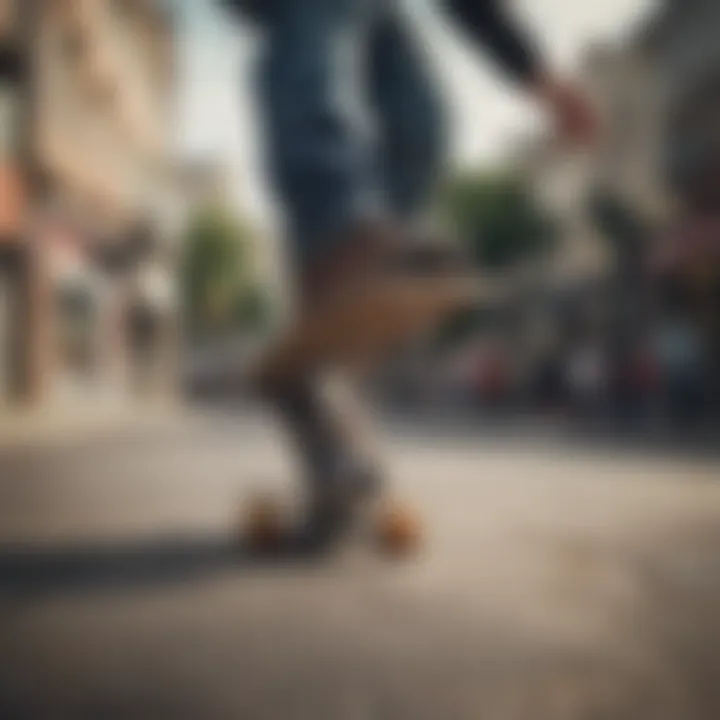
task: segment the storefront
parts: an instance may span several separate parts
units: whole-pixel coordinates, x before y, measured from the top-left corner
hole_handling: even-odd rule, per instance
[[[128,305],[127,326],[131,361],[130,365],[133,389],[140,394],[165,394],[173,391],[177,345],[177,326],[176,295],[173,279],[168,269],[156,262],[147,262],[138,269],[134,279]]]
[[[703,346],[713,369],[715,392],[719,381],[717,369],[720,365],[720,69],[716,63],[701,75],[680,98],[670,119],[667,158],[668,178],[679,199],[680,212],[676,223],[659,245],[653,268],[663,285],[683,294],[692,320],[702,337]]]
[[[92,401],[111,387],[109,368],[110,346],[108,340],[113,324],[112,310],[114,290],[112,282],[90,258],[81,234],[66,224],[53,223],[40,232],[35,239],[41,259],[35,281],[38,307],[37,318],[38,327],[36,348],[38,364],[41,368],[41,400],[53,403]]]
[[[20,313],[26,308],[27,275],[29,268],[27,246],[23,225],[24,205],[21,178],[14,166],[0,163],[0,405],[9,402],[20,395],[22,381],[21,372],[23,344],[26,338]]]
[[[100,333],[102,313],[102,288],[92,269],[81,263],[56,263],[51,280],[50,310],[51,315],[54,365],[53,395],[62,398],[74,398],[92,391],[100,382]]]
[[[23,398],[28,394],[29,386],[27,359],[29,351],[28,282],[31,262],[25,227],[28,197],[26,178],[20,158],[21,139],[24,126],[22,118],[22,88],[14,59],[14,52],[3,56],[4,62],[0,72],[0,406]],[[5,3],[4,11],[0,11],[0,30],[6,30],[5,40],[9,39],[13,31],[14,3]]]

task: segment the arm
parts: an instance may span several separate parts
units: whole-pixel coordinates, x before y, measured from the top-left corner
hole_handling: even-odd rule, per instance
[[[467,31],[477,44],[485,50],[513,77],[521,81],[530,82],[541,73],[539,55],[534,44],[504,5],[503,0],[443,0],[444,5],[450,13]]]
[[[219,0],[218,5],[223,9],[238,17],[247,19],[256,20],[262,17],[263,7],[270,4],[270,0],[242,0]]]
[[[521,82],[536,99],[554,115],[561,134],[569,141],[580,144],[591,144],[596,137],[598,129],[594,111],[582,93],[570,84],[548,71],[534,43],[506,7],[504,0],[442,0],[444,5],[460,24],[464,26],[479,46],[489,52],[510,76]]]

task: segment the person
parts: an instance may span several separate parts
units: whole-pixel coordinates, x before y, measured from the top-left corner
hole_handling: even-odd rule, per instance
[[[444,161],[447,132],[443,106],[427,53],[407,16],[409,5],[392,0],[222,0],[227,5],[256,24],[262,44],[256,84],[261,125],[266,134],[269,177],[284,208],[292,265],[297,270],[300,313],[315,314],[341,293],[391,266],[413,272],[413,264],[394,261],[430,233],[428,215]],[[440,0],[444,10],[479,48],[484,49],[513,80],[553,114],[561,133],[570,141],[586,142],[595,134],[595,117],[583,93],[548,69],[536,47],[501,0]],[[374,488],[373,472],[348,462],[348,444],[337,436],[311,377],[290,387],[274,388],[267,394],[289,423],[305,458],[313,500],[310,526],[333,526],[338,515],[335,489],[349,483],[357,488]]]

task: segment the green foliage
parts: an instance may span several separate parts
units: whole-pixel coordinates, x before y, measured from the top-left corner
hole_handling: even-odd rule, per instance
[[[268,326],[272,318],[272,300],[266,289],[258,284],[251,284],[238,296],[235,311],[235,320],[238,326],[251,331],[258,331]]]
[[[182,283],[186,317],[191,331],[197,335],[217,334],[230,330],[237,322],[238,306],[247,293],[250,280],[252,240],[249,229],[243,226],[222,208],[208,207],[199,212],[190,225],[186,234],[182,267]]]
[[[539,209],[531,194],[518,179],[510,175],[494,173],[469,173],[455,178],[449,183],[444,196],[444,209],[449,221],[469,246],[470,255],[477,266],[487,270],[501,270],[509,268],[523,261],[539,257],[551,251],[555,245],[556,235],[551,222]]]
[[[477,268],[491,272],[508,270],[524,262],[542,257],[554,249],[558,237],[553,224],[540,209],[529,191],[519,179],[509,174],[493,172],[471,172],[454,177],[448,184],[443,195],[443,209],[449,224],[467,246],[468,254]],[[440,328],[435,340],[439,347],[452,346],[485,328],[491,327],[497,318],[490,308],[479,307],[453,317]]]

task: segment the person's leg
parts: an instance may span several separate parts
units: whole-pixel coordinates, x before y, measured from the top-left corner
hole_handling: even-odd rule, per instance
[[[399,10],[393,7],[385,12],[374,26],[370,39],[368,86],[371,101],[377,112],[377,157],[388,203],[395,215],[407,224],[422,221],[432,207],[434,196],[441,178],[446,150],[446,130],[443,104],[421,40]]]
[[[441,102],[426,64],[424,54],[411,30],[406,27],[391,4],[382,0],[374,5],[378,10],[368,18],[364,70],[365,89],[377,123],[377,137],[373,148],[371,168],[378,179],[384,208],[396,223],[406,231],[422,216],[431,202],[440,174],[444,152],[444,127]],[[320,398],[331,426],[336,425],[341,415],[351,419],[339,436],[334,448],[342,447],[346,463],[354,472],[350,480],[359,484],[366,495],[378,495],[383,489],[383,472],[374,442],[358,443],[359,436],[371,437],[372,420],[363,400],[361,389],[348,377],[335,377],[337,394]]]
[[[441,171],[445,148],[445,131],[441,100],[437,92],[421,46],[392,3],[380,0],[366,27],[367,46],[363,57],[365,92],[376,121],[376,137],[373,146],[371,169],[378,180],[383,208],[403,231],[410,234],[431,205]],[[342,435],[346,450],[353,452],[354,460],[363,471],[356,477],[369,480],[367,485],[371,494],[378,494],[383,488],[381,464],[373,442],[356,454],[352,434],[371,435],[372,420],[363,400],[361,389],[346,376],[338,379],[340,400],[336,397],[324,398],[334,419],[340,412],[352,417],[353,430]]]
[[[262,17],[266,47],[261,59],[259,81],[261,114],[267,141],[270,179],[285,210],[291,262],[300,275],[300,302],[303,308],[311,304],[308,288],[302,277],[345,243],[355,227],[379,212],[358,105],[359,99],[358,64],[374,0],[275,0],[265,3]],[[323,506],[365,471],[354,463],[352,449],[335,424],[332,410],[319,391],[315,377],[303,377],[288,387],[273,387],[267,396],[298,448],[312,505]],[[323,525],[333,514],[321,512]]]
[[[276,0],[266,18],[268,47],[262,63],[261,85],[272,177],[287,212],[295,259],[301,271],[322,261],[351,239],[353,229],[384,208],[381,186],[376,195],[373,180],[378,171],[356,121],[344,103],[353,92],[357,103],[362,96],[356,83],[360,69],[351,62],[352,56],[367,56],[367,32],[373,20],[375,0]],[[337,433],[331,417],[332,411],[318,394],[313,377],[307,377],[290,388],[273,387],[271,399],[299,443],[307,468],[311,495],[323,501],[336,494],[335,490],[366,476],[368,468],[359,462],[347,437]],[[402,190],[403,185],[412,179],[403,171],[401,180],[387,184],[393,199],[390,205],[404,208],[419,205],[424,192]],[[337,265],[331,263],[329,274],[337,283],[358,273],[355,256]],[[328,296],[322,292],[310,301],[304,295],[300,301],[315,308],[327,302]],[[360,237],[359,246],[373,242],[373,237]],[[431,174],[416,167],[411,173]],[[402,76],[397,74],[394,82],[402,82]]]
[[[352,515],[358,504],[375,497],[382,486],[377,458],[367,453],[358,435],[360,418],[357,402],[327,395],[318,383],[308,381],[286,389],[272,398],[272,404],[297,448],[301,466],[301,477],[307,491],[308,513],[303,535],[309,542],[324,545],[350,527]]]
[[[260,100],[262,120],[267,139],[270,179],[285,210],[293,258],[302,268],[323,255],[355,225],[378,212],[378,199],[373,188],[365,138],[356,104],[360,96],[357,71],[372,4],[369,0],[275,0],[265,15],[265,48],[260,65]]]

